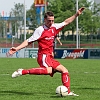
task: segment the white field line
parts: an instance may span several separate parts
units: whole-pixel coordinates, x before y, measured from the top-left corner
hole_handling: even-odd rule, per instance
[[[83,72],[86,74],[96,74],[100,72],[98,72]]]
[[[0,74],[2,76],[7,76],[11,74],[9,74]]]

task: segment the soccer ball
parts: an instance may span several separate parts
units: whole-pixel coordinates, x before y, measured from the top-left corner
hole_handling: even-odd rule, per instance
[[[56,95],[59,96],[64,97],[62,96],[67,96],[68,94],[68,88],[62,85],[61,85],[57,87],[56,90]]]

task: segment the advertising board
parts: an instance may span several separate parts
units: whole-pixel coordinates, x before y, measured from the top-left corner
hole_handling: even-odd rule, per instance
[[[15,58],[24,58],[24,49],[22,49],[20,50],[11,56],[8,57]],[[11,48],[0,48],[0,57],[7,57],[6,54],[9,50]]]
[[[25,58],[37,58],[38,48],[26,48],[25,51]]]
[[[56,48],[54,51],[54,58],[59,59],[100,59],[100,49],[91,49],[93,48],[89,49],[68,49],[64,48],[66,49]],[[26,48],[22,49],[17,52],[11,56],[8,57],[13,58],[37,58],[38,48]],[[9,50],[11,48],[0,48],[0,57],[2,58],[3,57],[7,57],[6,54]]]
[[[88,57],[88,50],[86,49],[55,49],[54,53],[55,57],[54,55],[55,58],[68,59],[87,59]]]
[[[88,52],[88,58],[91,59],[100,59],[100,49],[89,49]]]

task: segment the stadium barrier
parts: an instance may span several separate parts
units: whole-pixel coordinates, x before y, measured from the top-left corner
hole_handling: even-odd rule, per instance
[[[58,48],[60,49],[56,48],[54,51],[54,58],[59,59],[100,59],[100,49],[92,49],[94,48],[88,49],[83,49],[85,48],[79,49],[72,48],[74,49],[72,49],[68,48],[70,49],[62,48]],[[15,53],[15,54],[9,57],[13,58],[37,58],[37,56],[38,48],[25,48],[23,49],[22,49]],[[11,48],[0,48],[0,57],[2,58],[7,57],[6,54],[9,50]]]
[[[55,56],[53,57],[60,59],[58,58],[63,59],[100,59],[100,49],[92,49],[94,48],[85,49],[81,48],[83,49],[55,49],[54,54]]]
[[[24,51],[26,50],[22,49],[20,50],[11,56],[8,57],[12,58],[24,58]],[[0,57],[2,58],[7,57],[6,53],[8,52],[10,48],[0,48]]]

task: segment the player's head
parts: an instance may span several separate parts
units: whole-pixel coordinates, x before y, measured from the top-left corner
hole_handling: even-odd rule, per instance
[[[53,12],[49,11],[45,13],[44,18],[44,22],[47,27],[50,28],[54,22],[54,16]]]

